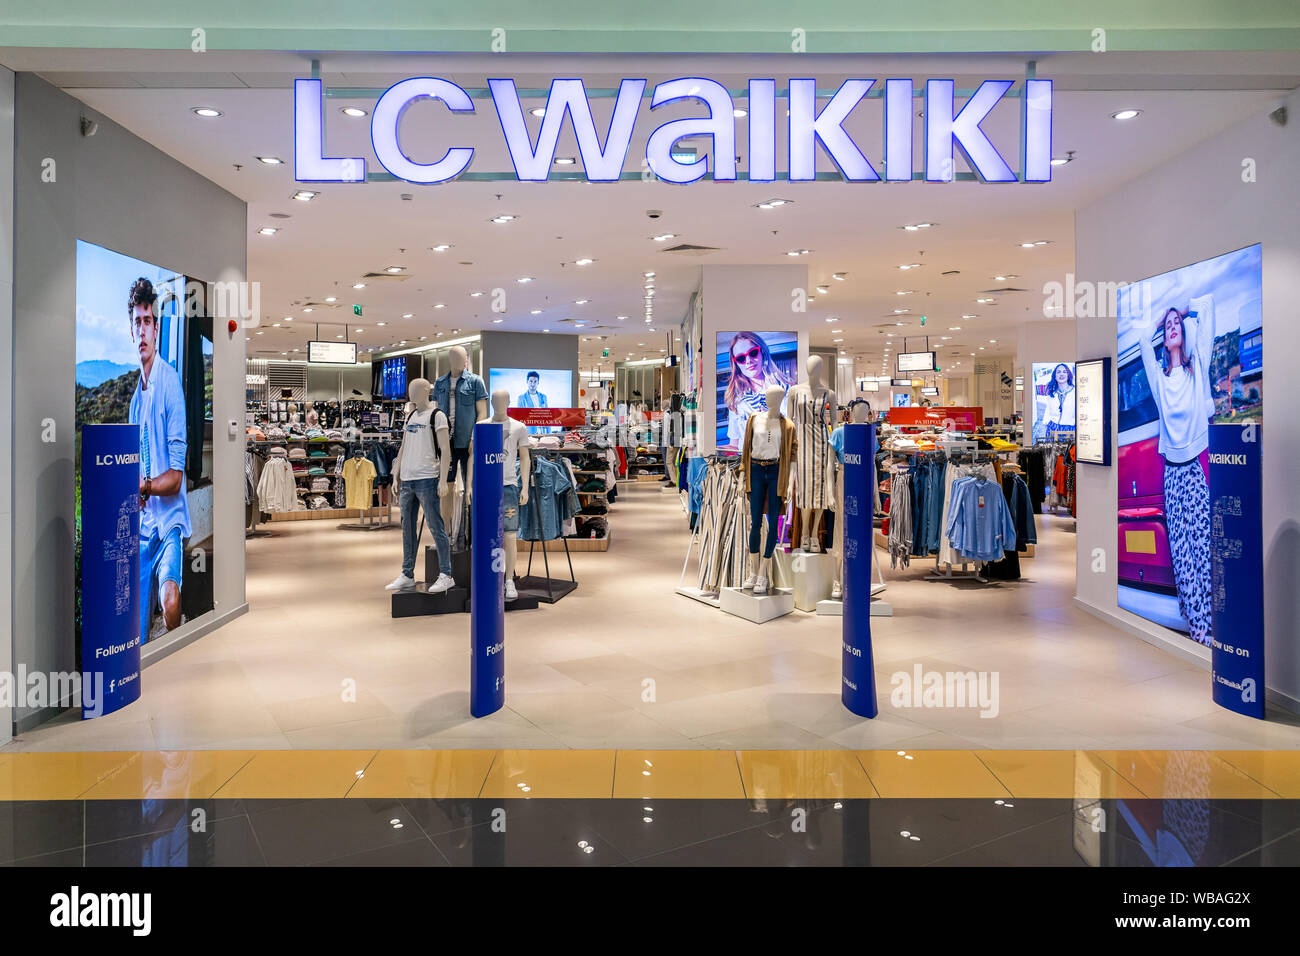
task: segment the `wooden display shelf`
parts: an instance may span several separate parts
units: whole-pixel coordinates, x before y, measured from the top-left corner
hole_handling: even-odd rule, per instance
[[[330,518],[334,519],[345,518],[359,518],[363,512],[359,509],[350,509],[327,508],[323,509],[308,509],[300,511],[271,513],[271,521],[308,520]],[[382,512],[383,508],[378,508],[377,513]]]
[[[603,552],[608,550],[611,533],[608,530],[604,538],[567,538],[569,553],[586,552]],[[554,539],[544,542],[529,542],[521,538],[517,540],[518,553],[521,557],[527,555],[534,544],[545,546],[545,550],[549,552],[565,552],[565,539]],[[541,547],[534,549],[540,551]]]

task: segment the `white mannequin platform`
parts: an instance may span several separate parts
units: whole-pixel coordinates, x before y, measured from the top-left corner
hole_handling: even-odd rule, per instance
[[[725,612],[759,624],[790,614],[794,608],[794,598],[791,589],[777,588],[764,595],[754,595],[752,591],[746,591],[739,588],[723,588],[719,596],[720,608]]]

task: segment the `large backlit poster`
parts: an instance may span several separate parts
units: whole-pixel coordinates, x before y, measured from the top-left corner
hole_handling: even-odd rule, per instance
[[[213,329],[200,295],[186,297],[187,279],[176,272],[78,240],[76,286],[76,530],[75,541],[76,581],[81,582],[81,427],[87,424],[137,424],[139,428],[139,573],[140,643],[156,639],[213,609],[213,505],[212,464]],[[76,614],[78,635],[83,615],[96,614],[96,608],[84,607],[78,587]]]
[[[1235,596],[1213,594],[1212,502],[1215,498],[1210,431],[1220,425],[1262,424],[1262,248],[1256,244],[1121,288],[1118,298],[1118,605],[1142,617],[1177,631],[1202,644],[1211,645],[1214,601]],[[1236,504],[1259,525],[1259,494],[1238,499]],[[1262,555],[1246,553],[1239,557],[1262,563]]]
[[[1035,442],[1048,441],[1058,438],[1068,439],[1072,437],[1076,427],[1076,412],[1075,369],[1073,363],[1058,362],[1054,363],[1033,363],[1032,368],[1033,395],[1032,418],[1032,434]]]
[[[510,394],[509,407],[522,408],[572,408],[573,392],[573,371],[565,369],[523,368],[489,368],[489,392],[505,389]],[[560,428],[540,427],[530,427],[529,431],[534,434],[560,431]]]
[[[742,331],[716,333],[716,447],[718,451],[739,451],[743,443],[746,424],[753,414],[767,409],[766,390],[774,385],[786,390],[798,382],[798,337],[796,332],[763,332]]]

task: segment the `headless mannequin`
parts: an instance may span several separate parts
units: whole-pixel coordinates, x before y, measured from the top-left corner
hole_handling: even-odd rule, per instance
[[[319,419],[318,414],[315,410],[314,404],[309,402],[307,406],[305,417],[305,423],[307,427],[317,427]]]
[[[841,547],[836,564],[836,571],[831,598],[835,600],[842,599],[844,558]],[[860,403],[853,406],[851,413],[851,422],[857,424],[869,423],[871,415],[870,407],[865,403]],[[837,537],[842,541],[843,530],[842,523],[844,517],[842,513],[836,515]],[[843,481],[843,463],[836,459],[837,484]]]
[[[453,346],[448,353],[448,359],[452,381],[458,383],[465,374],[468,366],[468,354],[462,346]],[[441,509],[445,528],[453,527],[454,497],[448,494],[441,497]],[[485,398],[476,401],[474,422],[485,420],[488,416],[488,402]],[[455,392],[453,391],[449,398],[450,403],[455,403]],[[465,486],[468,495],[468,479]],[[449,414],[448,408],[443,410]],[[439,488],[445,487],[446,482]]]
[[[505,532],[503,536],[503,547],[505,555],[506,600],[514,600],[512,594],[515,590],[514,575],[517,553],[517,532]],[[520,441],[518,452],[519,474],[519,503],[521,508],[528,503],[529,495],[529,478],[531,466],[531,441]],[[505,425],[509,422],[507,411],[510,401],[510,392],[499,388],[491,394],[492,416],[481,421]],[[474,458],[471,445],[470,462],[466,480],[466,499],[470,501],[472,494],[473,466]],[[505,474],[505,483],[509,485],[512,474]]]
[[[770,386],[765,393],[767,409],[754,415],[754,436],[775,433],[777,448],[781,446],[782,422],[781,406],[785,396],[785,390],[779,386]],[[768,557],[760,557],[761,552],[752,550],[749,554],[749,569],[743,587],[747,589],[752,588],[759,594],[767,592],[767,585],[770,580],[770,568],[772,559]],[[791,466],[788,486],[784,491],[784,497],[788,498],[793,493],[794,483],[794,470]],[[766,515],[769,522],[776,523],[779,513],[770,513]],[[751,449],[743,446],[742,453]]]
[[[817,355],[810,355],[806,363],[807,377],[806,382],[790,388],[790,400],[789,408],[794,409],[794,399],[800,395],[806,396],[816,408],[824,408],[828,403],[834,409],[836,400],[834,394],[823,381],[823,359]],[[801,550],[816,552],[820,551],[819,538],[824,509],[808,507],[800,508],[801,518]],[[812,454],[813,448],[804,448],[800,450],[807,454]],[[821,480],[820,475],[813,480]]]
[[[408,419],[411,411],[418,412],[432,411],[429,421],[437,451],[438,492],[442,501],[446,500],[448,488],[447,476],[450,457],[450,442],[447,428],[435,428],[437,407],[431,400],[432,384],[421,377],[411,382],[408,389],[410,404]],[[392,467],[393,489],[401,501],[402,463],[411,456],[426,454],[421,447],[410,448],[404,431],[402,444]],[[387,590],[407,590],[415,585],[412,573],[408,572],[405,563],[413,560],[404,547],[404,572],[388,586]],[[404,545],[408,535],[413,536],[417,533],[418,524],[414,527],[405,527],[411,521],[418,521],[417,515],[402,513]],[[445,546],[445,542],[438,542],[440,527],[433,527],[436,515],[430,515],[426,513],[425,517],[435,535],[435,542]],[[437,583],[446,583],[438,590],[445,590],[451,586],[451,581],[444,571]],[[432,463],[426,459],[423,463],[431,469]]]

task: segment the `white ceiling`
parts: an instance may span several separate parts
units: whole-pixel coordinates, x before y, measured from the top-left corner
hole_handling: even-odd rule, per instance
[[[352,323],[351,303],[363,304],[364,318],[348,332],[366,350],[480,329],[572,332],[581,320],[583,370],[627,358],[656,357],[685,310],[704,263],[789,264],[788,249],[806,249],[811,283],[829,286],[804,316],[814,345],[842,348],[864,374],[878,373],[889,336],[931,334],[945,368],[967,368],[971,354],[1012,354],[1019,324],[1042,319],[1042,287],[1073,269],[1073,212],[1079,206],[1249,115],[1271,108],[1300,75],[1300,58],[1284,55],[1060,55],[1039,57],[1038,76],[1055,79],[1054,155],[1077,154],[1047,185],[805,183],[731,184],[454,182],[436,188],[384,182],[325,186],[311,203],[294,202],[291,78],[309,74],[308,56],[290,53],[193,55],[0,49],[0,63],[39,71],[74,95],[249,203],[249,278],[260,282],[267,327],[250,339],[249,356],[269,357],[304,349],[312,321]],[[613,88],[621,77],[707,76],[738,90],[749,76],[815,76],[819,88],[834,88],[847,76],[955,77],[961,89],[985,79],[1023,77],[1023,61],[1008,57],[712,57],[572,57],[327,56],[322,61],[326,86],[384,88],[409,75],[441,75],[467,88],[486,86],[487,77],[512,76],[520,88],[546,87],[552,77],[582,76],[588,88]],[[424,162],[458,142],[476,146],[473,173],[511,169],[491,100],[478,100],[474,116],[452,116],[434,103],[415,104],[403,120],[403,147]],[[339,113],[350,101],[328,99],[325,110],[327,154],[365,156],[371,171],[380,171],[369,145],[369,122]],[[873,164],[881,157],[880,102],[861,103],[845,125]],[[984,122],[984,129],[1014,165],[1018,101],[1006,101]],[[702,112],[674,105],[651,114],[643,104],[626,169],[638,169],[645,139],[662,121]],[[351,288],[363,273],[404,265],[406,278]],[[644,271],[656,272],[654,324],[645,324],[642,298]],[[678,241],[719,248],[699,259],[663,253]],[[1029,290],[977,305],[980,291],[1009,285]],[[607,128],[612,99],[592,100],[597,129]],[[489,299],[493,288],[506,290],[506,313],[492,313]],[[567,122],[557,156],[577,156]],[[1135,121],[1117,122],[1109,114],[1130,107],[1144,111]],[[204,120],[192,114],[193,106],[215,106],[223,116]],[[763,212],[755,204],[776,196],[794,204]],[[745,157],[745,119],[737,120],[737,154]],[[505,226],[488,222],[498,212],[520,217]],[[922,220],[938,224],[918,233],[900,228]],[[1020,241],[1050,240],[1051,244],[1024,251]],[[336,307],[304,304],[337,295]],[[272,238],[256,234],[268,224],[281,227]],[[270,167],[255,158],[270,155],[286,161]],[[320,338],[334,338],[343,328],[320,328]],[[654,242],[656,233],[676,233],[671,243]],[[817,169],[835,169],[823,154]]]

